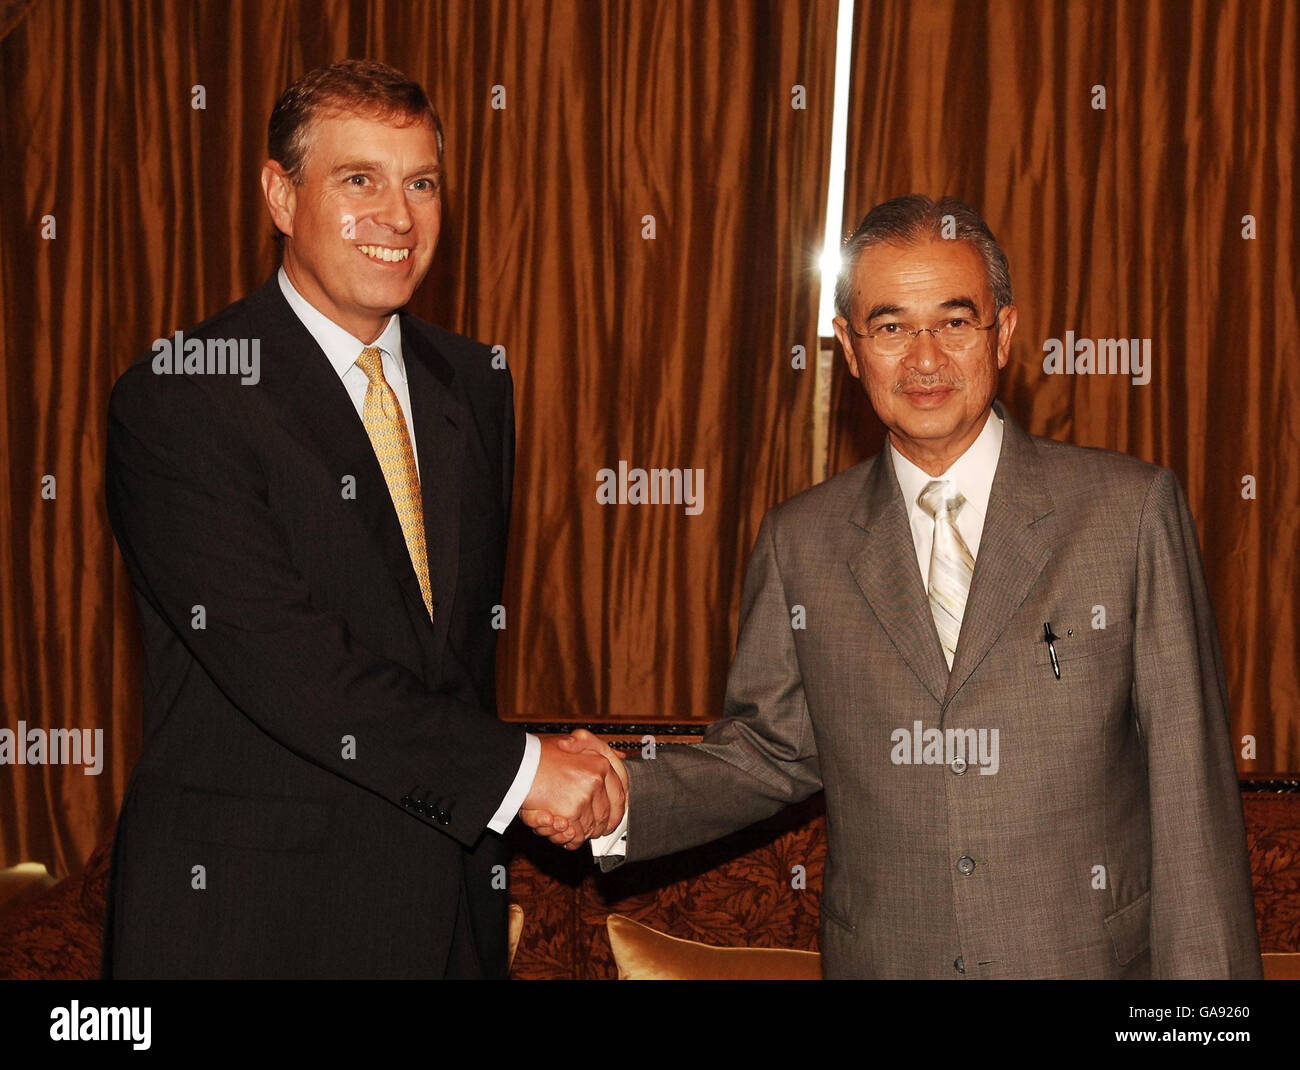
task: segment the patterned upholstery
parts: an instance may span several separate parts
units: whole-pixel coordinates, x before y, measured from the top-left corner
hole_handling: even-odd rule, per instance
[[[617,976],[606,931],[606,916],[616,912],[676,937],[714,945],[816,950],[820,892],[825,856],[824,818],[820,796],[722,841],[644,866],[630,866],[601,875],[591,863],[589,853],[558,851],[524,829],[511,826],[516,855],[511,868],[511,899],[522,906],[526,921],[512,972],[516,978],[613,978]],[[88,979],[98,977],[109,851],[107,843],[94,852],[82,872],[0,913],[0,978]],[[1243,793],[1261,942],[1264,952],[1300,952],[1300,793],[1278,794],[1250,791]]]

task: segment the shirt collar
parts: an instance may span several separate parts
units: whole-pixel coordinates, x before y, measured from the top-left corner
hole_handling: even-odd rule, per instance
[[[928,483],[937,478],[953,483],[981,518],[985,515],[1001,449],[1004,431],[1002,418],[995,411],[991,410],[980,433],[963,454],[938,477],[932,476],[901,455],[890,442],[889,452],[898,482],[909,511],[919,509],[917,498]]]
[[[283,266],[277,272],[280,288],[288,304],[321,348],[340,379],[348,372],[367,345],[334,322],[308,302],[293,286]],[[401,377],[405,382],[406,374],[402,350],[399,314],[393,313],[380,336],[371,345],[376,346],[392,356]]]

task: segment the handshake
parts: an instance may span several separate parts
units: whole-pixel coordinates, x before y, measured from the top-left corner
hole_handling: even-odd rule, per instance
[[[607,835],[617,829],[625,813],[628,780],[623,761],[610,747],[586,730],[579,729],[566,736],[542,738],[540,761],[531,789],[519,812],[521,819],[538,834],[570,850],[578,849],[588,838]]]

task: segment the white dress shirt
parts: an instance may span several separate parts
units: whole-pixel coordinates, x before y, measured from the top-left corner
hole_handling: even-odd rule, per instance
[[[357,359],[367,344],[381,349],[384,376],[393,392],[402,411],[418,475],[419,463],[416,444],[411,430],[410,395],[402,349],[400,320],[396,312],[392,315],[377,339],[370,343],[361,341],[334,322],[308,302],[292,285],[283,266],[277,273],[280,288],[290,307],[321,348],[346,389],[359,417],[363,414],[364,402],[370,379],[357,363]],[[530,732],[526,737],[525,752],[515,778],[503,801],[487,827],[501,834],[516,815],[531,789],[540,761],[540,740]]]
[[[934,520],[919,504],[918,499],[925,487],[936,478],[954,486],[966,499],[956,518],[956,526],[971,553],[973,559],[977,559],[986,511],[1003,439],[1003,420],[992,410],[979,434],[963,454],[939,476],[932,476],[907,459],[890,444],[888,451],[908,514],[922,586],[928,591]]]
[[[926,485],[937,478],[954,484],[967,500],[956,518],[956,525],[971,552],[972,558],[977,558],[986,511],[1003,439],[1003,420],[991,409],[981,432],[963,454],[939,476],[931,476],[903,456],[889,444],[887,450],[908,511],[910,526],[923,588],[928,589],[929,565],[932,547],[934,519],[921,508],[917,500]],[[594,857],[626,855],[626,840],[631,802],[630,797],[620,826],[606,837],[593,837],[590,841]]]

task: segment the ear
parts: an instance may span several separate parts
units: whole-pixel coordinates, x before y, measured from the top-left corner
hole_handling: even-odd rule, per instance
[[[848,328],[847,320],[841,316],[834,317],[832,324],[835,336],[839,343],[843,352],[849,372],[856,379],[861,380],[861,371],[856,353],[853,346],[853,337]]]
[[[1009,359],[1011,339],[1018,321],[1018,308],[1014,305],[1005,306],[1001,311],[1001,322],[997,335],[997,362],[999,370],[1005,367]]]
[[[281,232],[290,237],[293,235],[293,221],[296,204],[296,187],[292,179],[278,161],[269,159],[264,163],[261,173],[261,185],[273,223]]]

